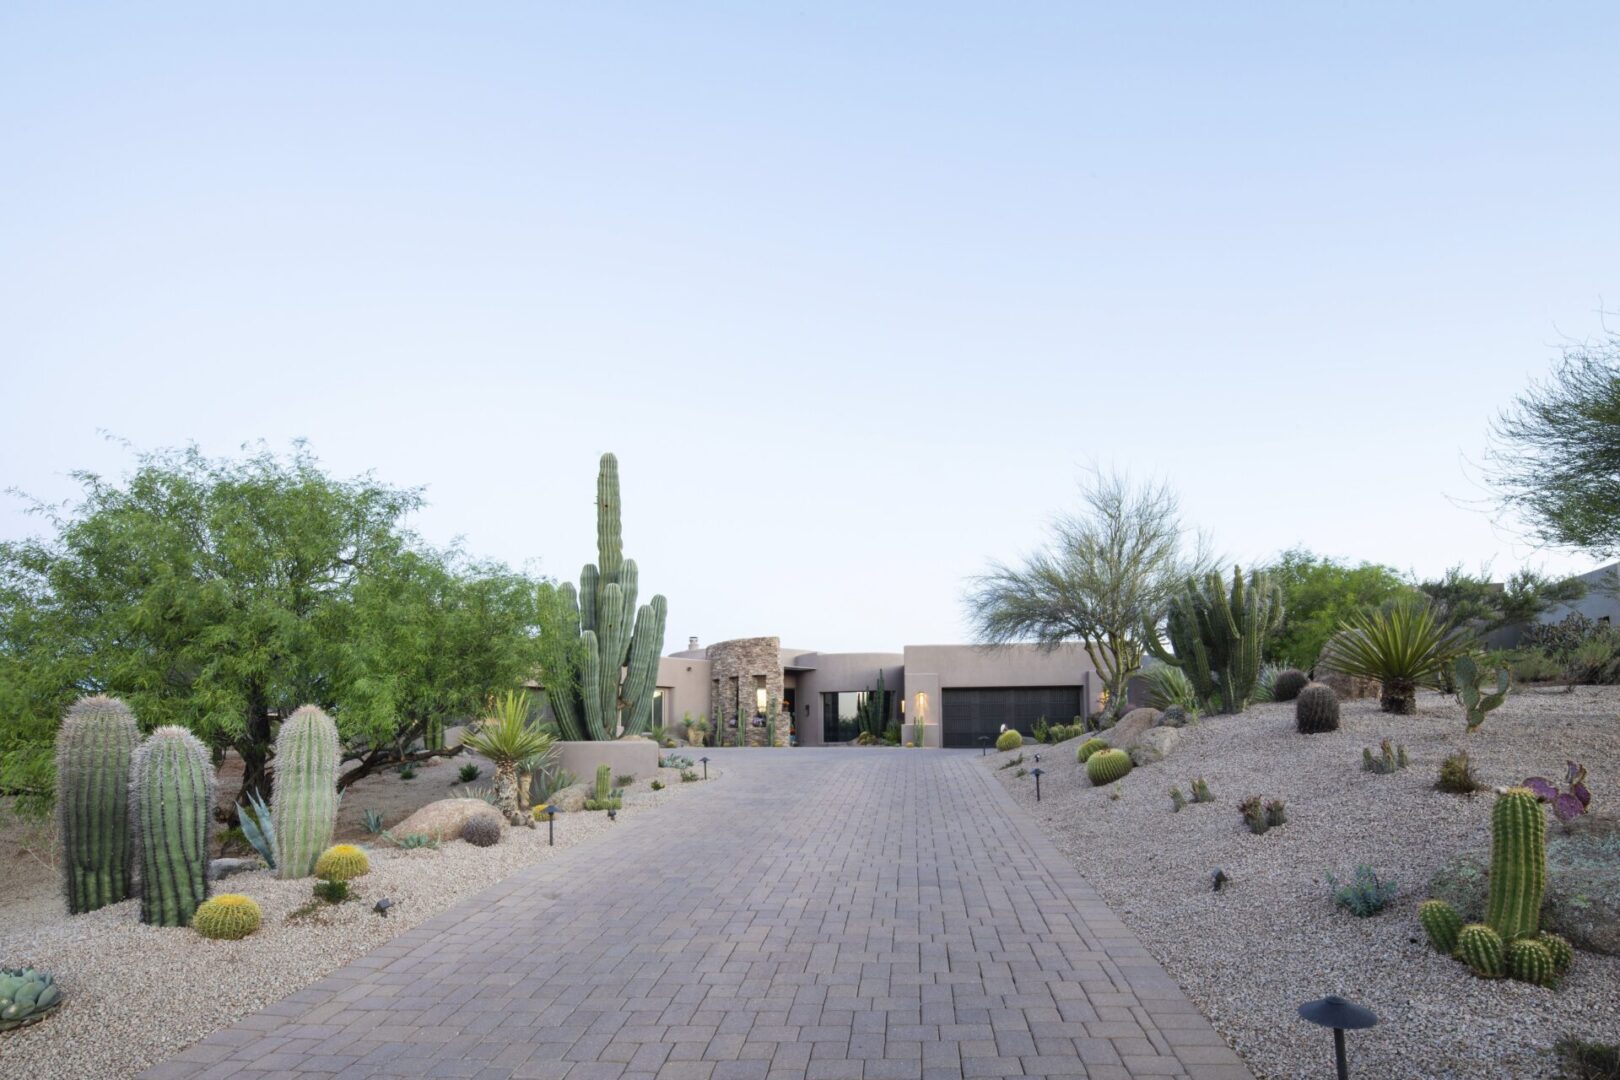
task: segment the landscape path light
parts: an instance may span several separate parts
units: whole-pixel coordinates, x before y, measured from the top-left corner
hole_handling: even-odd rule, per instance
[[[549,804],[544,807],[542,812],[545,814],[548,826],[548,846],[554,846],[554,831],[555,815],[559,812],[559,808],[553,804]]]
[[[985,756],[987,753],[987,745],[989,741],[989,736],[981,736],[977,738],[981,746],[981,756]]]
[[[1043,774],[1043,770],[1037,767],[1032,770],[1031,775],[1034,777],[1037,802],[1041,801],[1041,795],[1040,778]]]
[[[703,779],[707,781],[707,765],[710,759],[705,756],[699,759],[703,765]]]
[[[1370,1028],[1378,1023],[1378,1018],[1371,1010],[1349,1001],[1339,995],[1328,995],[1322,998],[1302,1004],[1298,1009],[1299,1017],[1315,1024],[1334,1029],[1336,1063],[1338,1080],[1348,1080],[1349,1075],[1344,1031]]]

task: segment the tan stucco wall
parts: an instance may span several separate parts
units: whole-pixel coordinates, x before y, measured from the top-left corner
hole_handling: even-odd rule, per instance
[[[904,682],[903,656],[897,653],[801,653],[793,659],[793,666],[810,670],[800,670],[797,674],[796,722],[800,745],[814,746],[823,744],[822,705],[821,694],[828,692],[855,692],[875,688],[879,672],[883,674],[885,689],[895,692],[897,701]]]

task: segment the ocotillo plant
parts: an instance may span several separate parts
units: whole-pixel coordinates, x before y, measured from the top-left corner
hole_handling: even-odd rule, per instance
[[[197,908],[208,896],[209,838],[216,776],[206,747],[184,727],[168,726],[157,729],[134,753],[130,794],[133,836],[138,854],[141,878],[141,918],[144,923],[162,926],[187,926]]]
[[[1185,672],[1205,712],[1241,713],[1255,690],[1260,668],[1261,649],[1265,638],[1281,623],[1283,608],[1280,590],[1264,572],[1252,572],[1247,580],[1235,566],[1229,591],[1218,572],[1211,571],[1201,583],[1191,578],[1172,602],[1166,617],[1164,631],[1171,648],[1164,648],[1157,625],[1144,627],[1144,642],[1158,659]]]
[[[598,481],[598,562],[584,566],[578,590],[566,583],[560,589],[570,616],[577,612],[583,657],[577,679],[555,678],[546,691],[564,739],[612,740],[621,734],[641,734],[651,724],[658,660],[663,641],[668,602],[659,594],[637,609],[638,572],[635,561],[623,556],[620,492],[616,457],[609,452],[601,457]]]
[[[338,807],[337,772],[339,753],[338,735],[335,724],[323,711],[313,706],[302,706],[283,722],[276,741],[274,760],[275,780],[270,810],[275,832],[277,874],[284,879],[309,877],[320,854],[330,844]]]
[[[57,735],[56,749],[58,822],[63,851],[64,891],[70,915],[86,912],[129,898],[131,890],[131,852],[129,844],[129,796],[131,761],[140,739],[135,719],[123,702],[113,697],[83,697],[70,708]]]

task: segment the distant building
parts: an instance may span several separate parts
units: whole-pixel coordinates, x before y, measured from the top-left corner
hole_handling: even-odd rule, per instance
[[[1597,622],[1620,625],[1620,598],[1615,595],[1614,586],[1620,578],[1620,562],[1616,562],[1575,577],[1587,587],[1586,595],[1575,602],[1557,604],[1537,618],[1538,623],[1557,623],[1576,611]],[[1525,623],[1502,628],[1489,636],[1489,644],[1494,647],[1507,648],[1517,644],[1525,630]]]

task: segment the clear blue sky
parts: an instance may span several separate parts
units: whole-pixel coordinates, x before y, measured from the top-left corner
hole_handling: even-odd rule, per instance
[[[98,429],[151,448],[195,440],[211,452],[305,436],[333,470],[428,486],[431,507],[415,523],[429,538],[569,577],[592,555],[593,473],[600,450],[617,450],[625,477],[627,543],[647,587],[670,596],[669,646],[760,632],[831,651],[962,639],[962,578],[1029,547],[1093,461],[1168,478],[1223,552],[1249,562],[1293,544],[1431,573],[1455,562],[1585,569],[1590,559],[1534,552],[1468,502],[1489,417],[1620,302],[1620,159],[1616,5],[1308,5],[390,4],[8,4],[0,8],[0,481],[52,499],[71,493],[70,468],[123,469],[129,458]],[[0,499],[0,536],[37,527]]]

